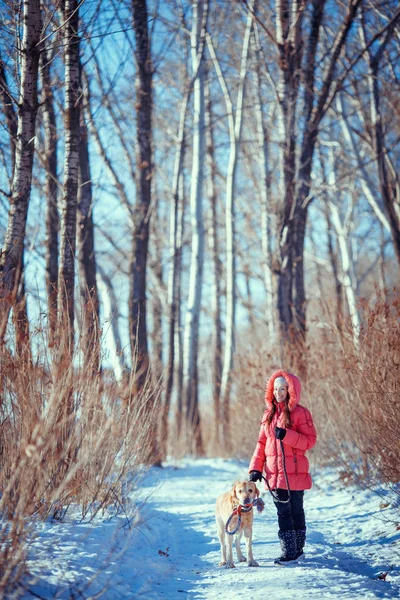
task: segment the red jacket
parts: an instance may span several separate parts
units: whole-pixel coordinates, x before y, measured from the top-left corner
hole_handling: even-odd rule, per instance
[[[312,482],[309,472],[309,464],[305,452],[316,444],[316,432],[310,411],[299,403],[301,390],[300,380],[294,375],[281,370],[272,375],[267,384],[265,398],[267,408],[264,413],[262,421],[257,445],[249,466],[249,470],[265,471],[265,475],[272,489],[287,489],[284,473],[283,460],[280,441],[275,438],[274,431],[276,426],[284,427],[283,416],[280,405],[275,399],[273,393],[275,379],[280,376],[285,378],[288,383],[290,420],[291,424],[287,431],[283,441],[286,469],[290,490],[305,490],[311,488]],[[273,403],[275,403],[278,409],[269,428],[266,421]]]

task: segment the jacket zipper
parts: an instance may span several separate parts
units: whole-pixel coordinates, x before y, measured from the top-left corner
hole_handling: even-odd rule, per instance
[[[298,473],[298,467],[297,456],[297,452],[295,448],[293,448],[293,455],[295,466],[295,474],[297,477]]]

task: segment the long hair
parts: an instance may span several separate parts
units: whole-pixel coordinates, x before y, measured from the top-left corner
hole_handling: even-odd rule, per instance
[[[289,397],[290,399],[289,393],[287,398],[284,402],[283,413],[284,417],[283,418],[283,425],[284,423],[285,428],[290,427],[291,423],[289,407]],[[267,416],[266,423],[267,421],[268,427],[270,427],[272,421],[276,412],[277,412],[277,408],[276,401],[273,401],[272,404],[271,408]]]

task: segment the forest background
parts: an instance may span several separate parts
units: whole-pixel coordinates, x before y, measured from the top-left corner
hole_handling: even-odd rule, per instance
[[[70,501],[122,504],[122,486],[128,473],[144,464],[161,464],[166,455],[185,453],[248,457],[253,449],[263,408],[265,379],[279,366],[299,374],[303,383],[303,402],[312,410],[320,437],[313,459],[339,465],[345,478],[398,482],[400,354],[398,283],[400,254],[400,111],[399,96],[400,8],[395,0],[146,1],[78,0],[0,2],[1,189],[0,328],[1,348],[0,509],[13,517],[15,544],[1,560],[10,565],[12,552],[22,552],[27,515],[61,514]]]

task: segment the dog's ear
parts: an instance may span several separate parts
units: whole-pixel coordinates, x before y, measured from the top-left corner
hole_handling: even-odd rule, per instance
[[[257,486],[255,484],[255,489],[256,497],[258,498],[260,494],[260,492]]]
[[[236,483],[234,483],[230,492],[230,494],[229,499],[232,505],[234,505],[238,499],[236,493]]]

